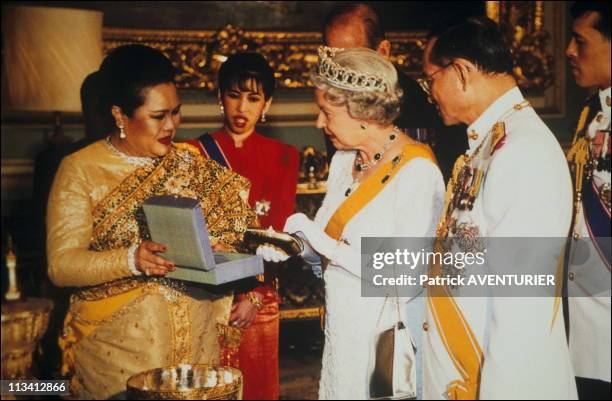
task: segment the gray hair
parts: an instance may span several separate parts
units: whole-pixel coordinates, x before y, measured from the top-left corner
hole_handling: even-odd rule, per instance
[[[318,73],[316,68],[311,73],[311,80],[316,88],[324,91],[324,98],[334,106],[341,106],[346,105],[349,115],[353,118],[369,121],[383,125],[391,124],[400,114],[400,103],[403,92],[398,83],[398,74],[392,63],[373,50],[365,48],[353,48],[337,52],[333,57],[333,62],[344,69],[350,70],[362,75],[375,76],[384,82],[384,89],[375,90],[357,89],[347,89],[338,85],[333,81]]]

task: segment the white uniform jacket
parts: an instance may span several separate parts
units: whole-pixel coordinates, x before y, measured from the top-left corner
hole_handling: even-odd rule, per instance
[[[455,243],[460,235],[518,238],[535,237],[565,238],[569,232],[572,210],[572,191],[570,174],[563,152],[556,138],[531,107],[527,105],[519,89],[515,87],[500,97],[468,128],[469,148],[465,154],[473,156],[469,166],[484,169],[484,179],[470,210],[454,209],[452,216],[455,223]],[[576,399],[577,395],[564,328],[564,322],[558,299],[551,297],[454,297],[455,301],[478,342],[483,354],[479,386],[479,399]],[[445,346],[430,307],[423,325],[424,369],[424,399],[442,399],[452,397],[449,385],[463,379]],[[517,272],[544,271],[554,275],[557,271],[558,256],[561,252],[560,246],[558,250],[545,255],[545,265],[541,264],[542,255],[521,254],[516,266]],[[501,120],[505,125],[505,136],[494,146],[489,146],[494,125]],[[508,260],[498,261],[491,259],[487,268],[500,269],[496,264],[513,266]]]
[[[582,203],[576,214],[569,256],[568,277],[568,294],[570,329],[569,340],[570,350],[574,371],[577,376],[611,382],[611,304],[610,283],[612,279],[609,265],[605,263],[600,254],[583,239],[591,237],[591,231],[587,227]],[[588,124],[587,129],[591,154],[604,153],[608,152],[611,118],[610,96],[611,88],[598,93],[601,109]],[[592,179],[597,188],[607,187],[609,192],[611,180],[610,170],[595,171]],[[608,202],[607,211],[607,224],[610,225],[610,210]],[[594,148],[596,142],[604,148],[596,152]],[[598,134],[604,138],[597,138]]]

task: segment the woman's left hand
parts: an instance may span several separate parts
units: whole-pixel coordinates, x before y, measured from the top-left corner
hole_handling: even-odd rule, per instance
[[[247,299],[244,299],[232,305],[231,313],[230,318],[230,324],[235,327],[243,329],[249,328],[252,324],[257,314],[257,309],[253,303]],[[261,295],[257,293],[253,294],[262,300]]]

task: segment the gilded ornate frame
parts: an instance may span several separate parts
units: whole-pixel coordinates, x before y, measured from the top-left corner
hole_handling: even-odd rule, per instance
[[[276,72],[279,87],[287,89],[305,89],[310,87],[308,73],[316,62],[316,50],[321,42],[321,34],[317,32],[270,32],[248,31],[229,25],[217,31],[178,31],[144,30],[104,28],[104,45],[106,51],[126,43],[141,43],[161,49],[173,62],[179,71],[178,84],[181,89],[194,89],[215,90],[215,77],[219,66],[226,56],[240,50],[256,50],[266,56]],[[515,71],[519,84],[539,111],[549,115],[559,115],[564,113],[565,71],[563,58],[564,36],[563,26],[565,11],[564,2],[524,1],[487,1],[485,5],[487,15],[499,23],[509,39],[517,65]],[[392,44],[392,60],[410,76],[419,76],[422,51],[427,32],[406,32],[389,32],[388,37]],[[207,122],[216,110],[201,109],[184,109],[188,122]],[[273,111],[272,116],[287,122],[302,120],[294,113]],[[313,114],[314,109],[299,106],[304,116]]]

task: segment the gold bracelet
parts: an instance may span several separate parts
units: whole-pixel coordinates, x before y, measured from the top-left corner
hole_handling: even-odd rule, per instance
[[[249,301],[256,307],[257,311],[260,311],[263,307],[264,306],[261,300],[251,291],[252,292],[247,292],[245,295],[246,299]]]

